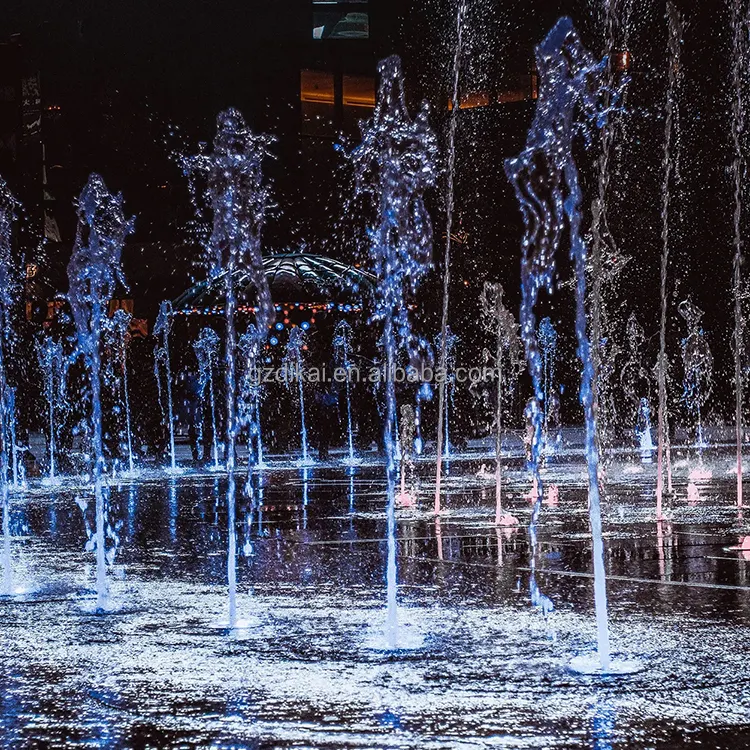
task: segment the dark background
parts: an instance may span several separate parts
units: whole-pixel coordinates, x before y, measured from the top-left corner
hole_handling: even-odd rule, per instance
[[[136,229],[123,256],[139,314],[151,319],[161,298],[175,297],[201,273],[195,241],[194,208],[174,154],[191,152],[212,139],[216,112],[229,105],[239,108],[255,130],[276,135],[276,159],[267,165],[276,204],[265,234],[266,252],[301,246],[347,260],[364,260],[363,219],[346,210],[352,180],[346,161],[333,144],[356,145],[358,116],[367,116],[368,109],[344,104],[345,76],[374,80],[377,60],[394,52],[403,56],[410,105],[427,98],[444,150],[455,47],[455,0],[386,0],[319,6],[308,0],[125,0],[116,3],[91,0],[6,0],[0,13],[0,171],[24,204],[19,244],[27,259],[38,261],[43,289],[65,291],[64,273],[74,233],[74,200],[91,170],[102,174],[110,189],[123,191],[128,210],[136,216]],[[454,249],[452,326],[462,339],[460,358],[472,364],[484,342],[476,326],[479,294],[485,279],[503,281],[511,308],[517,312],[522,221],[503,171],[503,160],[521,150],[533,113],[533,47],[562,13],[571,14],[588,47],[599,56],[605,48],[603,2],[469,0],[461,67],[461,96],[480,105],[459,112],[456,183],[456,222],[465,242]],[[732,31],[729,2],[678,2],[687,22],[683,45],[685,80],[679,93],[678,178],[673,185],[670,279],[670,345],[674,379],[682,379],[678,342],[686,333],[675,304],[688,296],[706,311],[705,325],[716,360],[716,386],[710,406],[714,420],[728,416],[730,407],[732,214],[730,88]],[[617,30],[617,47],[631,52],[630,78],[613,163],[608,212],[617,253],[631,258],[608,300],[615,314],[612,334],[624,349],[624,322],[634,309],[647,334],[650,360],[655,361],[658,327],[658,287],[667,31],[663,1],[621,0],[621,14],[630,20]],[[565,422],[579,419],[571,290],[563,287],[553,301],[540,306],[560,326]],[[417,313],[425,330],[437,330],[446,180],[430,198],[434,222],[436,270],[423,288]],[[370,26],[368,39],[312,39],[315,12],[367,12]],[[41,125],[30,135],[24,128],[22,80],[39,74]],[[320,106],[304,102],[303,70],[333,81],[333,102]],[[596,144],[578,156],[588,203],[596,192]],[[569,264],[560,257],[561,282],[569,277]]]

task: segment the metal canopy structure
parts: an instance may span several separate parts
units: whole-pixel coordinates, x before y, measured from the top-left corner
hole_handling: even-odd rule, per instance
[[[362,302],[371,297],[375,286],[375,276],[355,266],[346,264],[328,257],[299,251],[269,255],[263,261],[274,304],[312,305],[333,307],[351,305],[361,306]],[[225,287],[223,275],[213,279],[197,283],[182,294],[173,302],[174,312],[184,314],[213,314],[224,310]],[[239,269],[235,274],[240,312],[250,312],[257,301],[249,273]]]

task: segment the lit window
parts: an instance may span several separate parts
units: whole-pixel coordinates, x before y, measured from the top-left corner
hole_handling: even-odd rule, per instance
[[[376,103],[376,86],[374,77],[348,75],[344,75],[342,85],[344,112],[344,126],[348,131],[356,130],[359,121],[370,117]]]
[[[300,96],[302,111],[303,134],[319,136],[334,136],[335,89],[333,74],[319,71],[307,70],[302,70],[300,76]]]
[[[474,92],[461,95],[459,105],[459,109],[471,109],[479,107],[483,107],[489,105],[491,101],[490,94],[487,92]],[[449,99],[449,110],[453,110],[453,101]]]
[[[343,100],[344,106],[360,107],[373,109],[376,104],[376,92],[375,81],[374,77],[362,76],[343,75]]]
[[[529,74],[522,74],[516,77],[513,87],[499,89],[497,97],[497,101],[502,104],[528,101],[537,99],[538,95],[538,74],[534,71]]]
[[[325,39],[369,39],[369,14],[367,10],[367,0],[351,0],[347,2],[334,2],[326,0],[313,0],[313,38],[318,40]]]

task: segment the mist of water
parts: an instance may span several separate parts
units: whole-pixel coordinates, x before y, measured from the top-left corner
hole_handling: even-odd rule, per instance
[[[44,382],[44,393],[47,403],[48,425],[48,479],[53,482],[57,476],[57,448],[59,427],[66,409],[66,384],[67,362],[61,341],[57,341],[50,336],[44,335],[37,342],[37,355]]]
[[[456,347],[458,343],[458,337],[452,333],[449,325],[436,338],[435,346],[441,353],[443,359],[444,369],[440,370],[441,374],[439,380],[443,388],[443,407],[442,411],[443,427],[442,454],[446,461],[450,458],[452,453],[450,439],[450,415],[453,404],[455,391]]]
[[[481,318],[484,330],[495,338],[495,352],[486,351],[485,360],[494,367],[496,375],[495,432],[495,448],[496,524],[500,524],[503,518],[502,497],[502,450],[503,408],[506,397],[513,391],[521,369],[521,361],[520,342],[518,334],[518,325],[512,313],[504,304],[504,291],[501,284],[485,282],[480,302],[481,306]]]
[[[345,383],[346,393],[347,419],[347,436],[348,454],[349,462],[353,463],[355,459],[352,416],[351,391],[351,384],[349,375],[351,363],[352,349],[352,329],[348,322],[343,320],[338,323],[334,332],[334,336],[333,343],[336,354],[337,365],[345,370],[347,374]]]
[[[556,399],[556,378],[558,334],[550,318],[545,316],[539,323],[537,335],[541,352],[543,367],[542,371],[543,377],[543,410],[544,414],[543,431],[544,448],[550,448],[549,435],[550,423],[555,416],[553,412],[553,399]]]
[[[240,337],[239,348],[244,364],[240,385],[240,396],[238,414],[241,425],[247,428],[248,434],[248,480],[254,469],[261,469],[265,467],[261,422],[261,404],[263,397],[262,379],[260,377],[260,361],[262,340],[255,325],[251,323],[246,332]],[[254,456],[253,462],[253,443],[255,443]]]
[[[129,472],[134,473],[134,462],[128,372],[128,333],[132,315],[123,309],[117,309],[109,322],[109,326],[113,339],[112,349],[114,353],[115,363],[119,371],[118,384],[125,417],[125,446],[127,451]]]
[[[682,342],[682,354],[684,370],[683,387],[683,401],[689,412],[695,418],[696,436],[696,444],[700,451],[705,445],[702,417],[702,408],[710,397],[713,385],[713,358],[701,322],[704,313],[687,299],[677,307],[687,326],[687,336]]]
[[[604,444],[609,445],[613,436],[615,412],[611,381],[615,370],[613,361],[617,352],[613,351],[614,327],[610,318],[607,294],[611,294],[613,286],[625,262],[614,263],[607,260],[620,255],[610,229],[608,216],[617,120],[617,112],[613,112],[601,128],[600,151],[598,162],[598,192],[592,204],[591,240],[588,262],[590,278],[590,327],[592,342],[592,356],[595,376],[594,413],[597,420],[600,456]],[[618,67],[617,40],[621,26],[627,26],[628,3],[618,0],[604,0],[604,48],[606,56],[604,106],[610,106],[613,96],[617,96],[617,79],[621,77]]]

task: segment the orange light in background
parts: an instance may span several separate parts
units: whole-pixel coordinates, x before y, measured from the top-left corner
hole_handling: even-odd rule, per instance
[[[459,109],[471,109],[490,105],[491,99],[489,92],[472,92],[464,95],[460,98]],[[453,111],[453,101],[450,99],[448,105],[449,111]]]
[[[328,104],[332,105],[335,103],[334,82],[334,78],[333,74],[320,71],[306,70],[301,70],[300,75],[300,97],[301,101],[307,103]]]
[[[374,108],[376,104],[376,92],[375,79],[371,77],[359,76],[343,75],[343,102],[344,106],[348,106]]]
[[[631,53],[627,50],[620,50],[615,55],[615,68],[617,71],[624,72],[629,70],[632,62]]]
[[[538,75],[536,71],[533,71],[529,74],[523,74],[515,77],[513,83],[510,87],[498,91],[496,102],[503,104],[520,102],[538,99]]]

